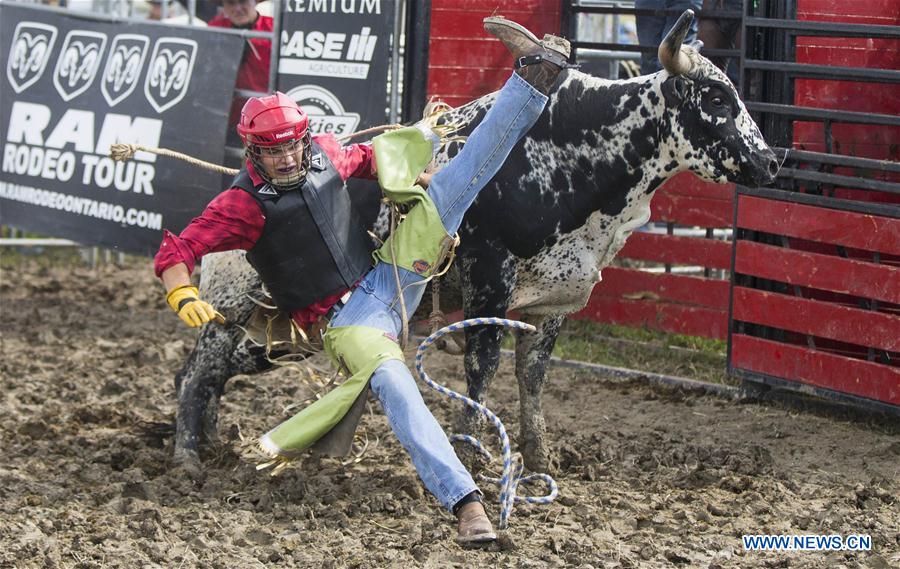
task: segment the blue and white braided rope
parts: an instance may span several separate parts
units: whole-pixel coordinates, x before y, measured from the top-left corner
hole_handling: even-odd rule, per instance
[[[547,504],[553,501],[558,493],[558,487],[553,478],[546,474],[533,474],[522,478],[522,473],[524,468],[521,455],[511,453],[509,439],[505,427],[498,417],[485,406],[467,397],[434,382],[423,369],[424,353],[441,337],[468,327],[483,325],[497,325],[531,332],[535,331],[535,327],[522,322],[500,318],[491,317],[470,319],[455,323],[440,329],[421,342],[416,352],[415,363],[416,370],[421,380],[437,391],[459,401],[480,412],[498,428],[503,457],[503,469],[501,478],[497,479],[481,475],[480,479],[500,485],[500,504],[501,508],[499,529],[506,529],[515,502]],[[519,484],[540,480],[544,480],[550,491],[545,497],[525,497],[515,496]],[[449,440],[463,440],[472,444],[489,461],[493,459],[491,455],[477,439],[468,435],[452,435]]]

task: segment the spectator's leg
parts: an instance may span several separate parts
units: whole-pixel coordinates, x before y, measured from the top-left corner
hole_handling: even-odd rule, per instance
[[[652,16],[640,15],[635,17],[637,34],[639,44],[643,46],[658,46],[664,36],[664,28],[666,21],[665,16]],[[655,52],[641,53],[641,73],[645,75],[654,73],[662,69]],[[665,0],[635,0],[635,9],[650,9],[661,10],[665,9]]]
[[[700,20],[698,27],[698,37],[703,42],[705,47],[711,49],[728,49],[731,40],[725,36],[722,26],[722,21],[716,18],[705,18]],[[702,9],[712,11],[721,9],[722,4],[721,0],[704,0]],[[720,57],[709,57],[710,61],[720,69],[724,69],[727,62],[726,58]]]
[[[731,47],[742,48],[742,29],[741,20],[729,20],[727,23],[727,35],[732,38]],[[740,62],[738,57],[730,58],[727,66],[727,74],[734,84],[738,86],[740,79]],[[726,0],[726,5],[729,10],[733,10],[739,12],[743,10],[743,0]]]
[[[674,26],[678,18],[683,11],[689,9],[693,10],[696,15],[701,9],[703,4],[703,0],[667,0],[667,9],[678,12],[669,15],[666,19],[662,36],[664,37],[667,32]],[[697,41],[698,27],[698,18],[695,17],[685,38],[683,44],[692,45]]]

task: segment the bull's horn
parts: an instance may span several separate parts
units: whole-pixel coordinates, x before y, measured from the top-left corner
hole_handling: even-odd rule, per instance
[[[683,75],[688,73],[691,69],[692,65],[690,60],[686,54],[682,52],[681,48],[683,40],[687,34],[694,17],[694,12],[688,8],[679,18],[662,41],[658,49],[658,58],[663,68],[673,75]]]

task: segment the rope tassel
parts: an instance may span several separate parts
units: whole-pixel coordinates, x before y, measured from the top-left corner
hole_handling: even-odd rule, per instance
[[[500,500],[501,512],[498,527],[502,530],[507,529],[509,519],[515,503],[520,502],[543,504],[548,504],[554,500],[558,494],[558,486],[552,477],[543,473],[522,476],[524,468],[521,455],[511,453],[509,439],[505,427],[498,417],[485,406],[467,397],[434,382],[423,369],[424,354],[440,337],[469,327],[483,325],[497,325],[530,332],[536,331],[535,326],[517,321],[493,317],[469,319],[449,325],[432,334],[420,343],[415,356],[415,368],[421,380],[437,391],[459,401],[480,412],[495,425],[498,431],[503,455],[503,469],[501,478],[497,479],[480,475],[481,480],[500,485]],[[549,489],[548,495],[538,497],[523,497],[515,495],[519,484],[533,482],[539,480],[543,480]],[[474,445],[478,451],[490,461],[492,456],[476,438],[466,435],[452,435],[449,440],[462,440]]]

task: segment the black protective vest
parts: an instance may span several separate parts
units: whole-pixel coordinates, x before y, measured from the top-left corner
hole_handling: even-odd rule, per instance
[[[255,187],[245,167],[232,182],[232,187],[238,187],[249,193],[260,205],[266,218],[261,237],[247,254],[247,259],[257,271],[279,309],[289,311],[306,307],[324,298],[350,288],[372,267],[373,244],[338,172],[328,157],[317,144],[313,143],[311,164],[305,183],[298,189],[280,193],[265,181]]]

